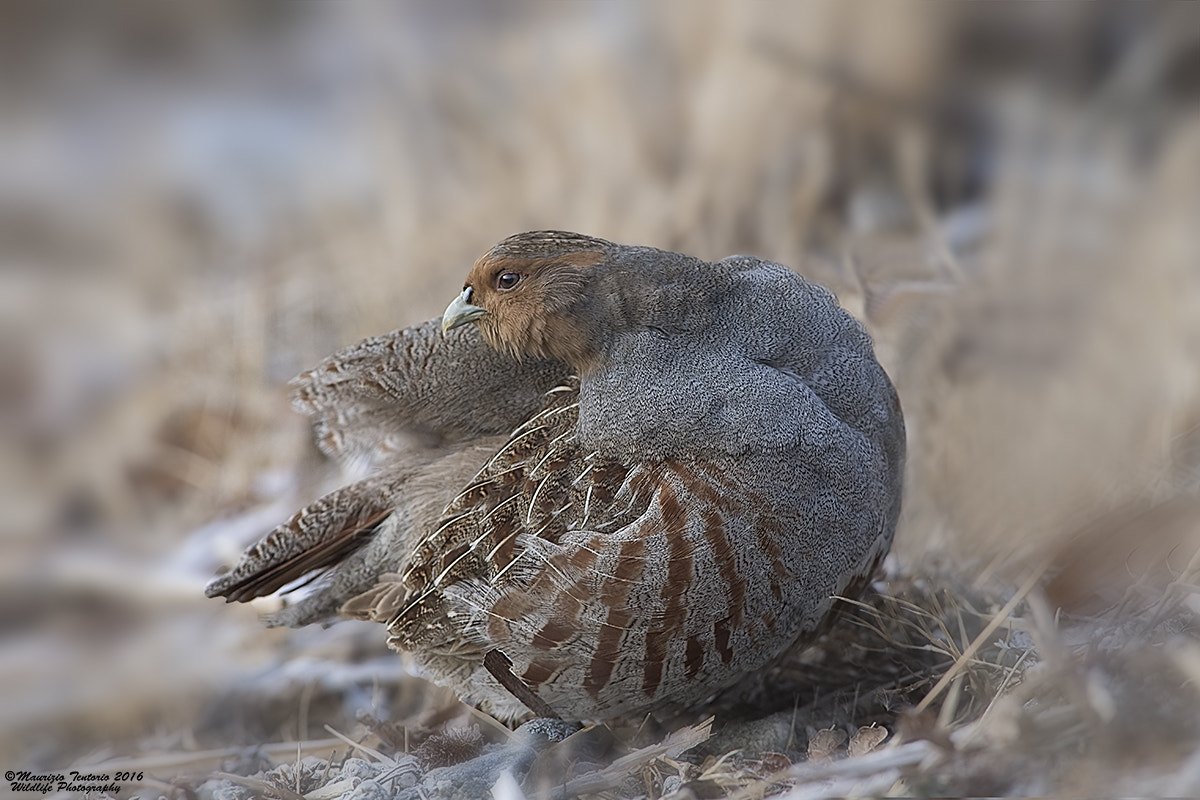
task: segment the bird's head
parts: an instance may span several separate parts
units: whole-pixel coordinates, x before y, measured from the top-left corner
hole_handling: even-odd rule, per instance
[[[581,308],[586,299],[586,287],[595,268],[609,259],[613,243],[577,234],[554,231],[539,231],[514,235],[499,243],[476,261],[467,278],[462,293],[449,304],[442,318],[443,332],[474,321],[490,346],[519,358],[524,356],[556,359],[585,372],[598,355],[596,336]]]

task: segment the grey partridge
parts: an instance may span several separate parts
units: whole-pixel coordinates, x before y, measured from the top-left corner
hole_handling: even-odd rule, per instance
[[[274,615],[274,624],[300,625],[340,614],[386,623],[391,647],[411,653],[426,675],[504,720],[535,713],[592,721],[685,707],[700,702],[819,631],[837,596],[861,593],[890,547],[900,507],[906,437],[898,398],[863,329],[825,290],[780,265],[741,255],[711,262],[647,247],[626,246],[572,233],[541,231],[510,236],[480,258],[442,319],[362,342],[297,378],[297,407],[314,416],[319,444],[335,457],[373,459],[376,475],[319,499],[250,548],[235,567],[209,584],[206,594],[241,601],[314,580],[306,596]]]

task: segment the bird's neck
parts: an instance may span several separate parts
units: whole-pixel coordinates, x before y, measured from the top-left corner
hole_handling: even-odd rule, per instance
[[[567,305],[531,320],[518,335],[522,341],[505,342],[501,349],[558,360],[568,365],[583,378],[608,363],[613,343],[621,336],[649,329],[665,334],[703,327],[707,320],[707,296],[713,292],[708,269],[699,269],[696,259],[650,248],[623,248],[621,253],[588,271],[578,293]]]
[[[607,339],[606,334],[589,319],[565,315],[554,314],[547,317],[541,338],[543,355],[569,365],[576,374],[583,376],[593,371],[599,364],[603,363]]]

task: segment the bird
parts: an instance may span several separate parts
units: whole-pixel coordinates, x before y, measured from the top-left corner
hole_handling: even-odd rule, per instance
[[[900,511],[906,444],[901,402],[864,329],[830,292],[783,265],[747,255],[714,261],[562,231],[532,231],[508,237],[480,256],[442,317],[348,347],[294,380],[296,408],[313,417],[318,446],[343,461],[369,464],[371,476],[321,497],[251,546],[235,566],[209,583],[205,594],[234,602],[305,587],[306,593],[268,618],[267,624],[297,626],[343,616],[383,623],[390,647],[410,655],[425,676],[499,719],[514,722],[536,716],[595,722],[692,709],[823,631],[838,598],[859,596],[872,583],[893,540]]]

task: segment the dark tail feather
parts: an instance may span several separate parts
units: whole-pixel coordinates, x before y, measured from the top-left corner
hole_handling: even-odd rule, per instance
[[[323,497],[299,511],[287,522],[278,526],[246,551],[238,563],[228,572],[212,580],[204,590],[207,597],[225,596],[228,602],[243,602],[273,593],[283,587],[308,575],[315,579],[323,571],[338,564],[369,541],[379,525],[393,510],[392,501],[380,482],[371,479],[342,488]]]

